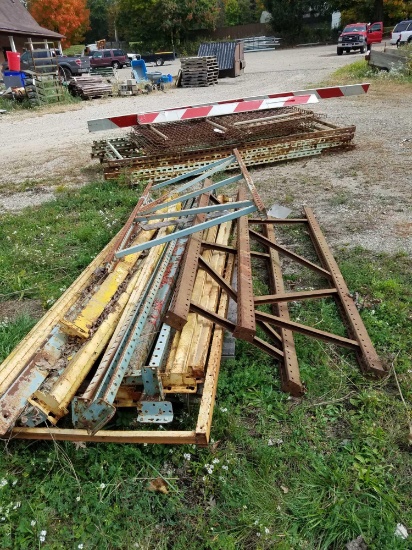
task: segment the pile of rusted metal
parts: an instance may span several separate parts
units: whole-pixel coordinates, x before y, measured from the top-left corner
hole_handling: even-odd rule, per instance
[[[88,99],[101,97],[105,97],[113,95],[113,85],[107,81],[107,78],[95,75],[89,76],[72,77],[69,82],[68,89],[73,96],[78,96],[84,99]]]
[[[133,131],[126,137],[114,140],[94,141],[91,157],[98,158],[104,165],[105,179],[117,178],[121,172],[128,171],[137,180],[143,179],[155,182],[163,181],[189,170],[205,166],[212,161],[226,158],[234,147],[240,151],[248,167],[317,155],[323,152],[351,147],[355,132],[355,126],[340,127],[325,120],[323,116],[303,107],[323,99],[366,93],[369,84],[355,85],[290,92],[259,97],[226,101],[219,103],[184,107],[148,113],[107,118],[88,122],[90,131],[131,127]]]
[[[311,210],[306,208],[304,218],[274,218],[263,203],[239,152],[235,148],[231,156],[162,183],[147,186],[123,229],[93,261],[0,367],[0,433],[5,437],[94,441],[208,444],[225,331],[252,344],[272,357],[279,369],[282,389],[296,396],[304,393],[292,334],[296,332],[354,350],[363,371],[383,375],[383,369],[344,281]],[[347,331],[346,336],[333,334],[290,320],[287,303],[311,299],[335,300]],[[300,227],[311,236],[318,260],[309,259],[278,243],[277,232],[284,226]],[[310,285],[297,291],[287,287],[281,271],[284,259],[311,272]],[[178,417],[183,397],[197,396],[191,407],[199,413],[194,428],[182,430]],[[132,427],[124,431],[116,421],[119,411],[133,410]],[[268,294],[257,296],[252,285],[255,272],[268,288]],[[234,320],[227,314],[230,301],[235,312]],[[237,170],[229,176],[223,173],[234,164]]]

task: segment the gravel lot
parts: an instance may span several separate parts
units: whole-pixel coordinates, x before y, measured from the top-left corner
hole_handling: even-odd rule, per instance
[[[323,101],[313,107],[315,111],[325,113],[332,122],[357,125],[355,150],[253,170],[252,175],[267,205],[276,202],[288,206],[298,213],[303,205],[313,206],[332,246],[346,246],[361,245],[371,250],[393,252],[404,251],[412,255],[412,119],[410,112],[412,88],[393,84],[372,88],[366,96]],[[77,185],[96,178],[100,171],[100,165],[90,159],[90,147],[93,140],[113,136],[119,132],[88,133],[87,120],[106,116],[147,111],[181,105],[299,89],[317,84],[337,68],[363,57],[357,53],[337,57],[335,45],[318,47],[246,54],[246,72],[236,79],[221,79],[216,87],[184,89],[170,88],[165,93],[157,92],[144,96],[95,100],[66,107],[55,106],[44,112],[15,112],[0,117],[1,154],[0,161],[0,212],[16,210],[52,199],[55,185]],[[176,75],[180,65],[178,61],[161,67],[162,73]],[[121,78],[129,78],[130,70],[122,69]]]

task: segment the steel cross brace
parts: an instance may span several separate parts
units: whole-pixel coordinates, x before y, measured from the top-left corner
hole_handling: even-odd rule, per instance
[[[284,302],[329,297],[334,298],[351,338],[346,338],[297,323],[290,321],[285,315],[272,315],[258,311],[254,312],[257,320],[280,327],[281,331],[286,330],[300,333],[354,350],[361,368],[376,375],[381,376],[385,375],[385,371],[372,343],[357,309],[350,295],[348,288],[311,209],[305,208],[305,217],[300,220],[308,229],[312,242],[323,268],[309,262],[303,258],[272,242],[273,232],[271,238],[261,238],[260,234],[253,231],[250,232],[260,242],[269,248],[284,254],[305,266],[311,268],[327,278],[330,287],[311,291],[293,292],[284,292],[283,283],[279,286],[281,272],[277,272],[277,294],[255,297],[255,305],[267,303],[277,304],[279,308]],[[272,234],[268,231],[270,224],[287,223],[288,220],[248,220],[252,223],[265,224],[268,237]],[[289,221],[298,224],[298,219]],[[293,368],[294,373],[297,369]]]
[[[190,311],[204,317],[209,320],[221,326],[233,334],[236,329],[236,324],[221,316],[195,303],[191,302],[190,305]],[[282,351],[256,336],[247,341],[251,343],[277,359],[282,359],[284,355]]]

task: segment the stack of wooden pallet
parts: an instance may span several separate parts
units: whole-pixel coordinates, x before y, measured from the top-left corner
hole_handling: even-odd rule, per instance
[[[200,57],[181,58],[181,74],[179,79],[181,87],[203,87],[217,84],[218,80],[219,69],[216,57],[214,56],[206,56]]]
[[[105,79],[100,76],[84,76],[80,77],[73,77],[70,81],[68,87],[71,94],[75,96],[79,96],[85,99],[93,98],[112,95],[113,93],[113,89],[112,84],[107,82]]]

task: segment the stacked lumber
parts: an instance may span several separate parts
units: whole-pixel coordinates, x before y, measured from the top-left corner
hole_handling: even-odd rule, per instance
[[[206,56],[200,57],[181,58],[181,72],[180,83],[181,87],[204,87],[217,84],[218,80],[219,69],[216,57],[214,56]]]
[[[83,99],[87,99],[113,95],[113,89],[112,84],[107,82],[102,76],[83,76],[81,77],[73,77],[70,81],[68,87],[69,90],[72,95],[82,97]]]

